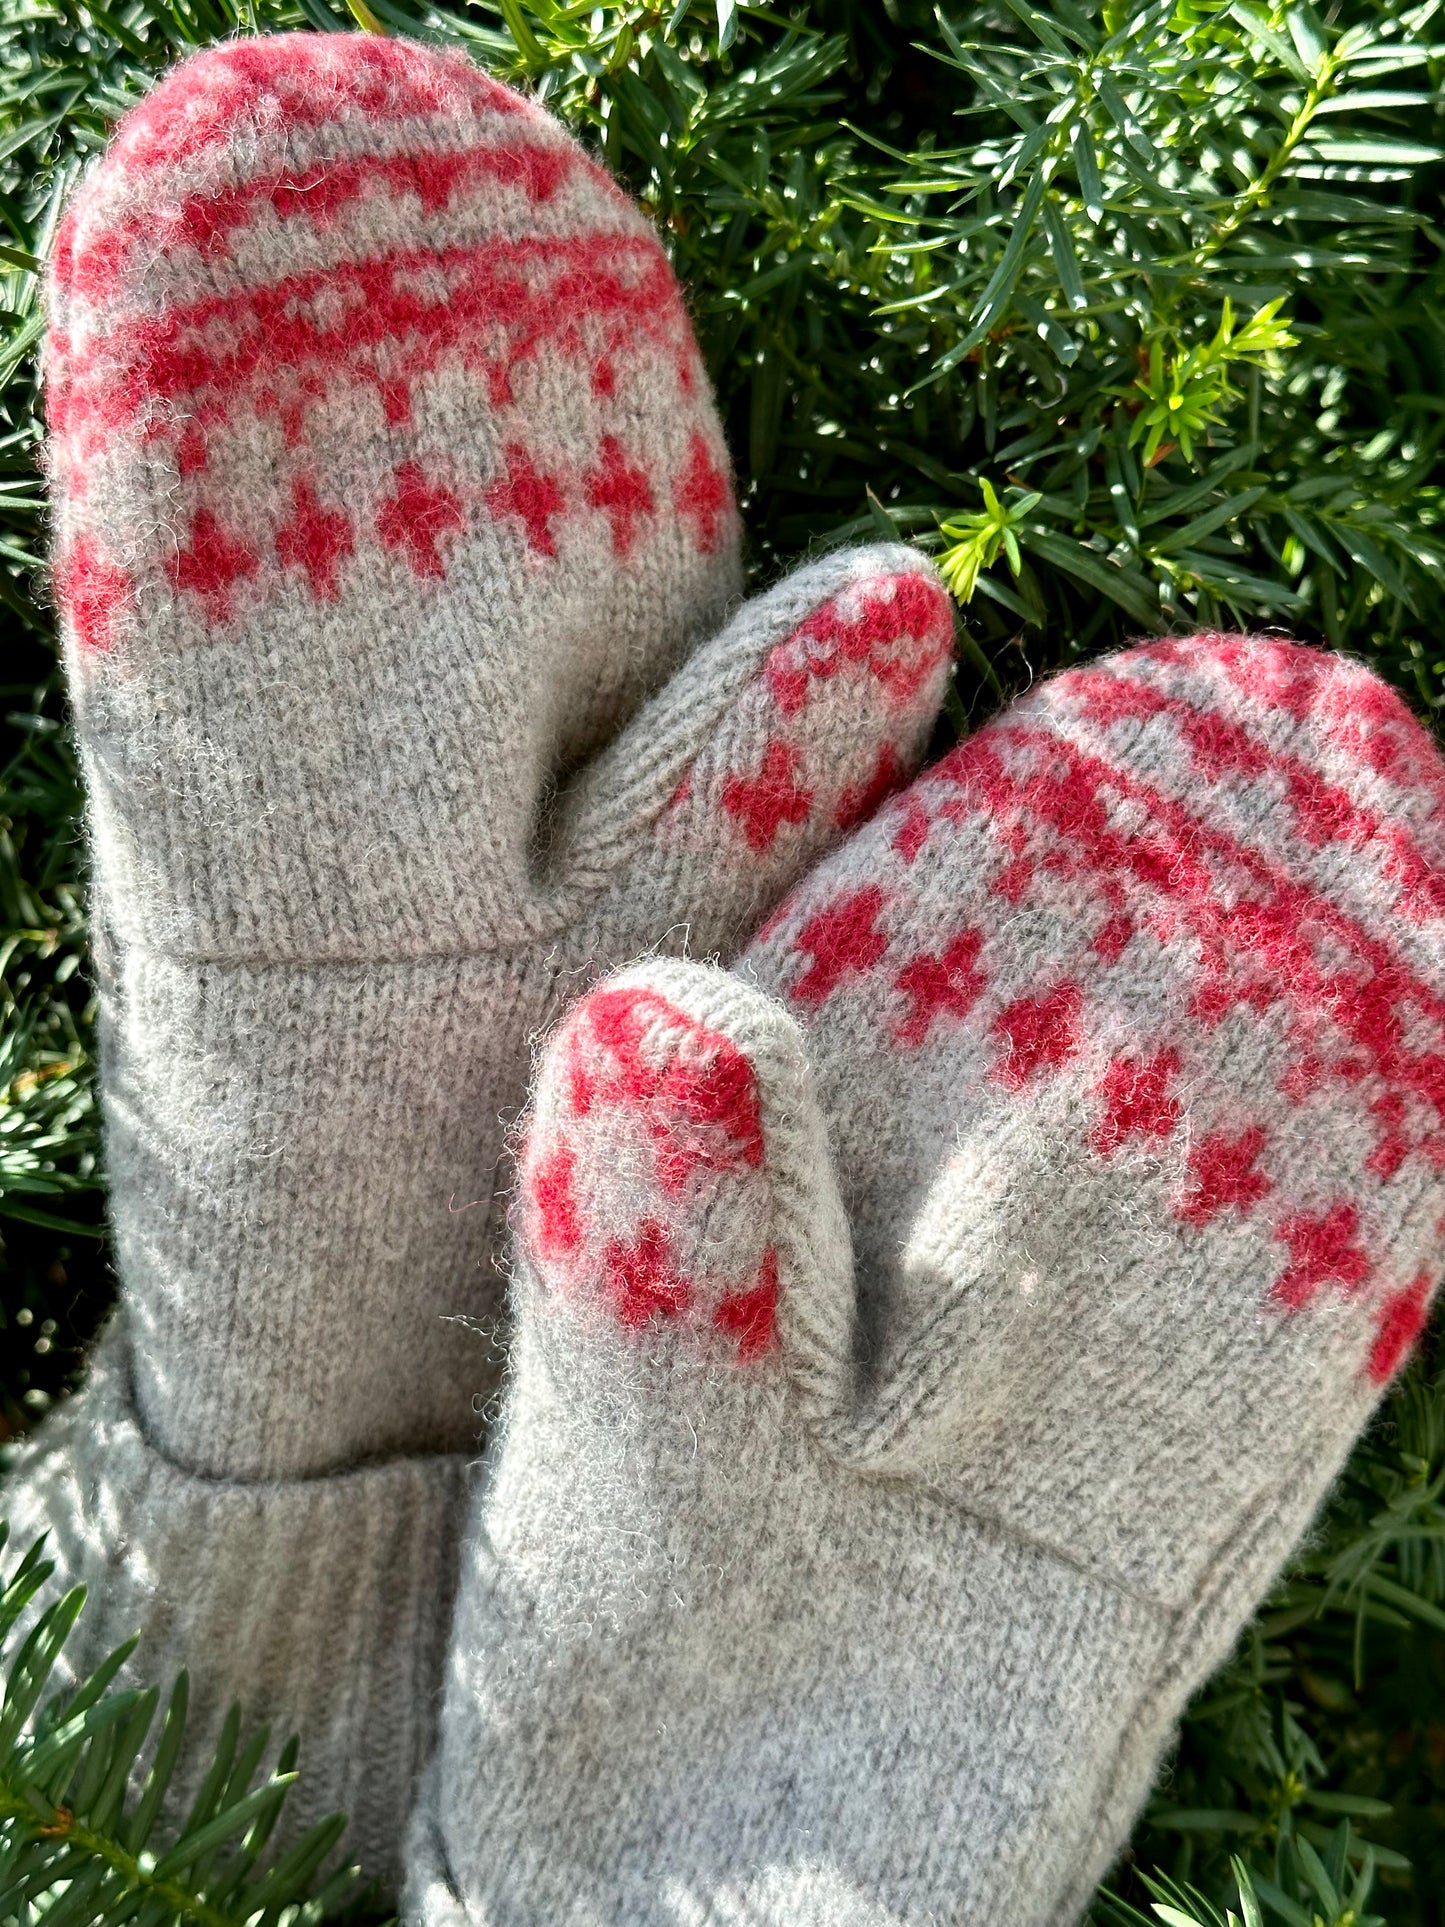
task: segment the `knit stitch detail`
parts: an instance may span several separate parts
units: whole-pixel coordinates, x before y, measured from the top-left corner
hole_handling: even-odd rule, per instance
[[[773,1345],[779,1293],[778,1254],[771,1240],[771,1203],[762,1176],[764,1150],[756,1078],[749,1061],[730,1040],[652,990],[617,987],[596,992],[570,1017],[553,1046],[538,1090],[522,1168],[527,1232],[545,1282],[584,1311],[609,1313],[625,1331],[642,1334],[664,1324],[704,1345],[721,1334],[739,1362],[752,1363]],[[713,1218],[752,1226],[717,1267],[697,1227]]]

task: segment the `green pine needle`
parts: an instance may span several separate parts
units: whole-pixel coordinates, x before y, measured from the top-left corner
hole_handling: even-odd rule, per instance
[[[157,1732],[158,1690],[119,1687],[114,1681],[136,1642],[128,1642],[74,1689],[54,1693],[56,1667],[85,1605],[81,1588],[41,1606],[37,1597],[53,1570],[38,1541],[2,1583],[0,1613],[0,1920],[18,1927],[110,1927],[140,1918],[150,1927],[281,1927],[310,1927],[356,1915],[370,1898],[358,1870],[341,1867],[320,1878],[345,1828],[340,1816],[317,1824],[278,1862],[265,1851],[294,1776],[295,1743],[283,1748],[275,1771],[258,1771],[267,1746],[264,1729],[239,1749],[240,1713],[234,1707],[214,1741],[213,1765],[184,1819],[169,1813],[175,1771],[187,1758],[187,1681],[184,1672],[173,1686]],[[6,1527],[0,1522],[0,1555],[5,1550]]]
[[[177,56],[234,32],[362,28],[461,44],[496,73],[534,90],[583,136],[647,207],[683,277],[743,485],[756,579],[811,548],[886,534],[935,552],[960,605],[958,667],[946,714],[959,731],[1034,677],[1141,633],[1195,626],[1282,627],[1373,662],[1431,719],[1445,709],[1445,7],[1441,0],[664,0],[664,4],[555,5],[552,0],[15,0],[0,13],[0,599],[13,633],[0,746],[0,1435],[30,1426],[71,1375],[107,1296],[76,782],[43,587],[35,265],[49,253],[60,203],[109,126]],[[1097,1922],[1439,1927],[1445,1890],[1445,1365],[1439,1322],[1356,1454],[1320,1534],[1202,1697]],[[163,1801],[136,1793],[122,1768],[140,1748],[168,1780],[184,1719],[181,1699],[122,1698],[112,1681],[73,1704],[39,1764],[88,1797],[55,1835],[13,1776],[19,1740],[0,1737],[0,1919],[150,1923],[181,1907],[178,1890],[123,1904],[124,1881],[151,1878],[184,1887],[198,1906],[280,1910],[315,1869],[251,1865],[249,1889],[188,1888],[196,1866],[227,1867],[274,1819],[280,1781],[207,1857],[160,1872]],[[214,1742],[219,1770],[194,1829],[237,1818],[225,1786],[240,1754],[235,1721]],[[3,1885],[12,1855],[28,1856],[27,1888]]]

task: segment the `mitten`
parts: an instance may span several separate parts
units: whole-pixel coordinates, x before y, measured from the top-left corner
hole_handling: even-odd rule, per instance
[[[1278,642],[1209,636],[1142,647],[1047,682],[941,762],[805,880],[731,974],[689,963],[647,963],[595,991],[566,1021],[543,1060],[522,1168],[513,1379],[467,1555],[436,1762],[412,1832],[411,1905],[425,1922],[602,1927],[746,1921],[760,1927],[1068,1927],[1123,1842],[1186,1698],[1220,1662],[1301,1535],[1421,1324],[1442,1265],[1445,1133],[1445,767],[1397,697],[1359,665]]]
[[[547,114],[457,58],[362,34],[235,42],[187,61],[126,119],[64,220],[52,273],[47,368],[57,592],[89,807],[108,1159],[122,1308],[91,1393],[40,1441],[1,1499],[17,1529],[48,1522],[63,1577],[94,1582],[80,1660],[143,1627],[137,1665],[153,1678],[188,1660],[200,1728],[237,1692],[256,1716],[304,1731],[298,1821],[341,1805],[372,1871],[393,1870],[409,1776],[426,1743],[449,1603],[462,1471],[496,1370],[495,1172],[505,1127],[525,1097],[529,1038],[593,972],[651,948],[728,951],[826,842],[912,770],[940,699],[952,639],[946,598],[927,566],[901,547],[836,553],[739,606],[739,528],[724,442],[678,287],[643,216]]]

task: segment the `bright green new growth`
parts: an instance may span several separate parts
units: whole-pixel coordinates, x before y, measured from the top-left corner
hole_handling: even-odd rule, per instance
[[[1277,626],[1363,654],[1431,715],[1445,703],[1445,564],[1440,451],[1445,429],[1445,238],[1437,224],[1445,116],[1445,10],[1356,0],[1325,11],[1245,0],[1033,7],[1020,0],[801,0],[789,10],[716,0],[564,7],[532,0],[300,0],[10,0],[0,38],[0,599],[13,619],[0,816],[0,1320],[0,1424],[20,1430],[63,1382],[106,1294],[95,1237],[100,1215],[74,768],[64,731],[43,586],[35,349],[41,333],[37,276],[66,190],[117,116],[174,57],[229,33],[351,24],[460,42],[501,76],[539,90],[650,207],[684,280],[725,414],[760,576],[812,545],[900,530],[937,554],[962,609],[963,653],[952,716],[960,727],[1037,674],[1143,631],[1192,625]],[[1356,1456],[1324,1531],[1190,1716],[1180,1757],[1135,1842],[1154,1885],[1125,1868],[1096,1918],[1115,1927],[1160,1919],[1293,1927],[1434,1927],[1445,1882],[1445,1375],[1438,1336]],[[0,1919],[146,1920],[113,1886],[75,1887],[66,1845],[22,1817],[0,1820],[0,1857],[40,1853],[23,1906],[0,1881]]]
[[[1169,1879],[1143,1879],[1150,1897],[1147,1913],[1106,1896],[1097,1915],[1102,1927],[1153,1927],[1156,1920],[1168,1927],[1264,1927],[1265,1916],[1260,1900],[1265,1899],[1273,1914],[1296,1927],[1386,1927],[1382,1916],[1363,1910],[1374,1880],[1374,1861],[1368,1851],[1353,1878],[1350,1871],[1351,1830],[1347,1820],[1335,1832],[1325,1859],[1306,1843],[1299,1844],[1298,1867],[1308,1898],[1303,1906],[1272,1882],[1254,1879],[1237,1855],[1230,1864],[1241,1912],[1215,1906],[1195,1890]]]

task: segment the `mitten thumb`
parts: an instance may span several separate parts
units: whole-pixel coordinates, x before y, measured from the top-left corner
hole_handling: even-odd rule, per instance
[[[952,644],[952,605],[927,560],[901,544],[842,551],[801,569],[741,609],[672,679],[578,782],[561,812],[551,858],[555,877],[565,889],[608,878],[597,932],[600,955],[620,963],[665,940],[675,948],[680,924],[694,956],[732,949],[821,853],[912,775],[924,753],[946,688]]]
[[[801,1401],[804,1417],[834,1408],[845,1391],[852,1353],[852,1264],[848,1229],[796,1025],[779,1005],[715,967],[655,962],[611,979],[579,1003],[545,1051],[522,1155],[514,1288],[513,1381],[488,1516],[492,1537],[517,1573],[545,1565],[554,1575],[545,1589],[557,1609],[558,1532],[576,1540],[565,1566],[630,1614],[633,1599],[692,1584],[691,1575],[656,1570],[679,1518],[732,1514],[726,1489],[760,1453],[772,1467],[802,1440],[787,1414]],[[598,1520],[609,1520],[605,1546],[597,1543]]]

